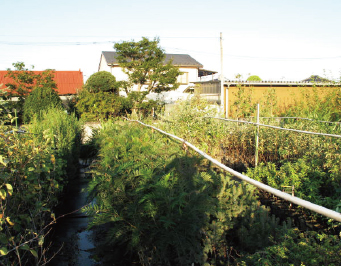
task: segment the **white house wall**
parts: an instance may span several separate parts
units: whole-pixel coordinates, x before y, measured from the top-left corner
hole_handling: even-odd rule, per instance
[[[121,81],[129,79],[128,78],[128,76],[124,73],[120,67],[110,67],[110,71],[109,72],[113,74],[115,77],[117,81]]]
[[[109,67],[103,54],[102,53],[101,57],[98,71],[106,71],[110,72],[110,67]]]
[[[182,67],[181,67],[178,69],[182,72],[187,72],[188,74],[189,81],[190,83],[193,82],[198,81],[198,68]]]
[[[148,96],[149,99],[157,99],[162,100],[168,103],[174,102],[180,99],[184,99],[188,97],[187,93],[182,92],[190,86],[194,86],[193,82],[197,81],[199,80],[198,75],[198,68],[188,67],[180,67],[179,69],[181,72],[188,73],[188,84],[181,84],[178,89],[174,91],[164,92],[159,94],[155,93],[150,93]],[[98,71],[107,71],[114,75],[117,81],[127,80],[128,76],[124,73],[120,67],[116,66],[112,67],[108,66],[108,62],[106,62],[105,58],[102,54]],[[121,96],[125,95],[125,92],[120,92]],[[138,89],[136,85],[133,89],[134,90]]]

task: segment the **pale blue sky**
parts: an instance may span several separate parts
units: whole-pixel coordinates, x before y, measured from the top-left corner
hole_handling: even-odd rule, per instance
[[[340,79],[341,63],[341,35],[339,31],[341,24],[341,0],[335,0],[257,0],[252,0],[170,1],[128,1],[104,0],[90,1],[62,0],[58,1],[24,0],[9,1],[1,0],[0,5],[1,14],[0,23],[0,71],[10,68],[14,62],[23,61],[27,66],[34,65],[37,70],[49,68],[60,70],[82,70],[86,78],[98,69],[101,51],[113,51],[114,42],[126,40],[140,40],[142,36],[152,38],[159,37],[161,46],[168,53],[182,53],[189,54],[208,69],[220,72],[220,47],[219,34],[223,33],[224,69],[224,76],[232,80],[239,72],[245,79],[250,74],[259,76],[264,80],[302,80],[313,74],[323,75],[335,79]]]

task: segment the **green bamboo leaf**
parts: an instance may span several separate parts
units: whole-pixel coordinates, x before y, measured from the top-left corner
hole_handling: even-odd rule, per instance
[[[42,236],[39,236],[38,244],[40,247],[43,246],[44,242],[44,236],[40,235]]]
[[[7,255],[8,253],[8,251],[6,247],[2,247],[1,249],[0,247],[0,255],[3,256]]]
[[[0,198],[3,200],[5,200],[7,195],[6,191],[4,189],[0,189]]]
[[[3,156],[1,155],[0,155],[0,163],[4,165],[5,166],[7,166],[7,164],[8,163],[4,162]]]
[[[6,217],[5,219],[10,226],[13,226],[14,224],[10,219],[10,217]]]
[[[30,249],[31,254],[35,257],[38,258],[38,255],[36,251],[32,249]]]
[[[7,244],[8,242],[8,240],[5,234],[1,233],[0,236],[0,242],[3,244]]]
[[[20,247],[21,250],[26,250],[26,251],[30,250],[29,246],[26,244],[25,244],[21,246]]]
[[[9,195],[12,196],[13,190],[13,188],[11,184],[5,184],[6,187]]]

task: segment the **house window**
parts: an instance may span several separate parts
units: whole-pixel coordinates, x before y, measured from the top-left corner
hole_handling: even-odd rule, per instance
[[[179,75],[178,78],[178,83],[183,84],[187,84],[189,83],[188,78],[188,72],[181,72],[184,74]]]

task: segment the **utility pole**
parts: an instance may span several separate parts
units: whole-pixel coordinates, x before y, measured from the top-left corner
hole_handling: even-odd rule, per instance
[[[220,34],[220,41],[221,59],[221,72],[220,77],[221,85],[220,92],[221,98],[220,96],[221,102],[221,108],[223,109],[226,119],[228,116],[228,90],[226,90],[226,94],[225,96],[224,87],[224,83],[223,66],[223,52],[222,35],[222,31]]]

